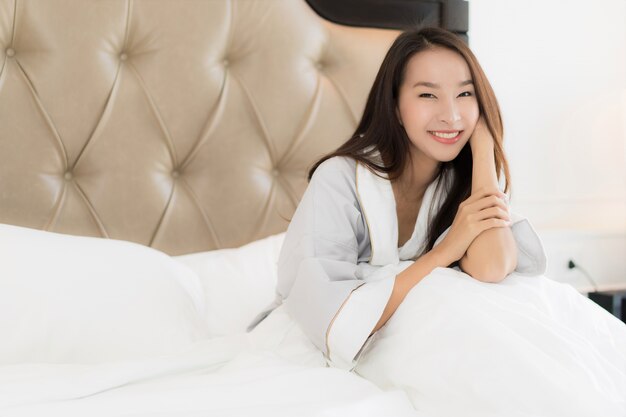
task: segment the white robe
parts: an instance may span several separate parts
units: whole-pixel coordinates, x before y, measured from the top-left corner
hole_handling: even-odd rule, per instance
[[[278,262],[277,299],[249,325],[248,331],[252,329],[278,306],[285,302],[287,310],[302,328],[304,332],[323,353],[332,366],[352,370],[357,362],[358,356],[369,340],[369,335],[379,320],[392,292],[395,276],[410,265],[426,244],[427,226],[443,203],[445,197],[435,198],[435,191],[438,181],[431,183],[425,192],[412,236],[401,248],[397,247],[398,225],[394,195],[389,180],[375,175],[364,166],[350,158],[334,157],[321,164],[314,174],[290,223]],[[542,274],[546,267],[546,257],[540,240],[528,220],[511,212],[512,230],[518,249],[517,273],[528,275]],[[445,195],[449,185],[449,179],[443,179]],[[435,246],[445,237],[449,228],[436,241]]]

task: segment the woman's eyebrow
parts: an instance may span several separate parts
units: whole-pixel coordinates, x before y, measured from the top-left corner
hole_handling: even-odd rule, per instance
[[[418,81],[413,85],[413,89],[414,88],[421,85],[431,88],[440,88],[439,84],[423,81]],[[470,80],[466,80],[460,83],[459,82],[459,87],[461,87],[466,85],[473,84],[473,82],[470,78]]]

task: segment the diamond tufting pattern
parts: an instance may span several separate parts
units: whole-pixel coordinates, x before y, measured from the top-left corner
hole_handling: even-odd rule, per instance
[[[306,186],[305,172],[316,158],[341,144],[354,129],[382,57],[398,31],[345,27],[322,20],[301,0],[0,0],[0,222],[66,233],[114,238],[133,241],[175,254],[232,247],[284,230]]]

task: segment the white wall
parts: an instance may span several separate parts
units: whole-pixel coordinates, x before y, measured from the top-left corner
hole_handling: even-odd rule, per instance
[[[529,218],[544,240],[548,254],[550,275],[574,279],[563,264],[573,251],[578,253],[576,260],[587,265],[603,265],[603,270],[589,271],[599,281],[623,282],[626,289],[626,254],[621,240],[626,238],[626,0],[469,0],[470,45],[490,80],[498,98],[503,114],[505,133],[505,146],[511,169],[513,184],[512,208]],[[604,237],[614,243],[611,249],[597,242]]]
[[[539,228],[576,228],[626,231],[626,0],[469,0],[470,14],[469,42],[491,82],[500,103],[505,127],[505,147],[511,168],[514,186],[512,204]]]

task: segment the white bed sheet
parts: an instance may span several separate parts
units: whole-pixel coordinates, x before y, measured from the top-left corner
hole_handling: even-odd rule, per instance
[[[113,362],[96,365],[67,365],[25,364],[0,367],[0,415],[4,417],[31,416],[135,416],[273,416],[418,416],[404,392],[397,390],[384,391],[369,381],[353,373],[327,367],[321,354],[280,307],[252,333],[243,333],[216,338],[194,344],[190,349],[177,354],[129,362]]]

